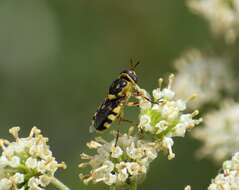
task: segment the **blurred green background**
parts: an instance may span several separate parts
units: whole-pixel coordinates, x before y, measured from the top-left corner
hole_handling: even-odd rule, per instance
[[[8,129],[13,126],[22,126],[22,134],[27,135],[31,127],[35,125],[42,129],[44,134],[49,137],[52,150],[59,161],[64,160],[68,165],[68,169],[57,174],[60,179],[73,189],[106,189],[104,185],[92,185],[86,186],[82,184],[78,177],[79,170],[77,166],[80,161],[80,153],[85,150],[85,143],[94,136],[88,132],[92,116],[99,104],[103,99],[112,80],[116,78],[122,69],[127,68],[131,57],[143,63],[137,68],[141,86],[151,91],[157,84],[157,78],[174,71],[172,63],[184,50],[193,47],[204,49],[210,47],[213,41],[206,23],[200,18],[190,13],[183,0],[138,0],[124,1],[102,0],[98,1],[86,0],[53,0],[49,1],[43,0],[0,0],[0,127],[1,138],[9,138]],[[188,184],[192,185],[194,190],[206,189],[212,177],[216,175],[218,167],[208,160],[195,160],[194,155],[195,151],[199,146],[198,142],[187,137],[176,140],[174,148],[177,158],[169,162],[164,154],[153,163],[147,179],[139,188],[153,190],[159,189],[166,190],[182,189]],[[132,118],[136,114],[130,113]]]

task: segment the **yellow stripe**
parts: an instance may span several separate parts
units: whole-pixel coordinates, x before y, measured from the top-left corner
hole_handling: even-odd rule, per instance
[[[109,116],[108,114],[108,119],[111,119],[109,120],[114,121],[116,117],[116,116],[112,114],[110,114]]]
[[[106,122],[105,124],[104,122],[104,127],[107,128],[111,127],[110,126],[110,124]]]
[[[114,113],[119,114],[121,110],[121,106],[119,106],[113,109],[113,111]]]
[[[116,96],[111,94],[108,94],[108,99],[110,99],[111,100],[116,98]]]

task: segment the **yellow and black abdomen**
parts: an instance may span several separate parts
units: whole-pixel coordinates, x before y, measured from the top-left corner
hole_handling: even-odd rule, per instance
[[[110,127],[113,121],[114,121],[119,118],[120,118],[123,108],[131,95],[132,87],[132,83],[123,78],[120,77],[114,81],[113,82],[110,87],[109,90],[108,94],[105,100],[98,109],[95,114],[93,118],[93,126],[96,130],[101,131]]]
[[[107,99],[105,99],[105,100],[96,112],[93,119],[93,124],[95,129],[99,131],[105,130],[105,129],[109,128],[113,121],[114,121],[120,116],[123,105],[122,102],[124,99],[124,97],[119,97],[121,98],[111,99],[113,100]]]

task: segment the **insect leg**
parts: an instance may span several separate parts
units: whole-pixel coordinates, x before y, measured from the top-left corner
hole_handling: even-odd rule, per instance
[[[127,122],[132,124],[133,122],[133,121],[123,118],[123,116],[121,114],[118,118],[119,125],[121,122]]]
[[[125,122],[131,123],[131,124],[135,122],[132,121],[124,118],[120,118],[120,121]]]
[[[119,136],[120,135],[119,128],[117,131],[115,143],[115,147],[116,147],[118,142]]]
[[[127,106],[134,107],[134,106],[137,107],[141,104],[138,102],[129,102],[128,101]]]
[[[124,113],[122,110],[118,117],[118,121],[120,125],[121,122],[127,122],[133,124],[134,122],[130,120],[124,118]]]
[[[147,97],[143,94],[138,91],[135,91],[133,94],[134,97],[141,97],[149,102],[153,104],[155,104],[160,103],[158,101],[154,101],[152,100],[148,97]]]

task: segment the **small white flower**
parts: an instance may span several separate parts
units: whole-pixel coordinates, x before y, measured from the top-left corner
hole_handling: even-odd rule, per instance
[[[191,190],[191,186],[187,185],[184,190]]]
[[[142,101],[144,100],[140,101],[140,108],[146,110],[152,106],[151,102],[150,102],[146,100]]]
[[[169,153],[168,158],[170,160],[174,158],[175,156],[175,155],[172,150],[172,145],[173,147],[174,141],[171,139],[173,138],[165,137],[164,136],[162,143],[162,147],[166,149],[166,151],[167,149]]]
[[[106,184],[110,186],[113,184],[115,184],[117,180],[117,175],[110,173],[106,178],[104,181],[105,183]]]
[[[127,169],[130,175],[136,176],[140,174],[141,170],[141,167],[138,163],[134,162],[129,162],[131,163],[127,163]]]
[[[112,148],[112,155],[110,155],[114,158],[119,158],[123,153],[122,149],[118,146],[115,147],[114,145]]]
[[[151,119],[148,115],[144,114],[145,115],[140,116],[140,125],[150,125]]]
[[[113,171],[115,166],[114,166],[113,162],[112,162],[108,160],[106,160],[105,162],[104,160],[103,167],[105,167],[105,171],[110,172],[112,172]]]
[[[211,184],[208,188],[208,190],[220,190],[218,186],[215,184]]]
[[[186,101],[180,99],[176,101],[176,105],[179,111],[184,111],[186,108]]]
[[[161,133],[162,132],[168,128],[168,122],[164,120],[163,120],[159,122],[155,125],[156,130],[157,128],[157,133]]]
[[[37,178],[33,177],[29,179],[28,184],[30,190],[43,190],[40,186],[40,180]]]
[[[101,144],[95,141],[89,141],[91,142],[87,143],[87,145],[90,149],[94,149],[102,146],[101,145]]]
[[[153,128],[150,123],[151,123],[151,119],[148,115],[144,114],[145,115],[140,116],[140,124],[138,125],[142,126],[142,129],[143,127],[145,131],[152,131],[153,129]]]
[[[148,125],[144,125],[143,127],[144,131],[149,132],[153,131],[154,129],[149,123]]]
[[[0,189],[3,190],[7,190],[11,189],[12,185],[12,181],[6,178],[4,178],[0,180]]]
[[[37,168],[38,164],[38,163],[37,159],[30,157],[26,160],[26,166],[29,168],[33,169]]]
[[[192,128],[196,125],[195,121],[192,117],[192,114],[183,114],[182,116],[181,114],[180,120],[181,124],[188,128]]]
[[[51,181],[51,177],[45,175],[41,175],[39,178],[41,186],[45,187],[50,184]]]
[[[224,162],[223,165],[223,169],[226,170],[232,169],[232,161],[228,160]]]
[[[118,170],[119,174],[118,172],[118,177],[119,183],[124,183],[127,179],[129,176],[126,166],[125,168],[119,169]]]
[[[14,156],[8,160],[8,165],[13,168],[17,168],[19,166],[20,162],[20,158],[18,156]]]
[[[6,156],[2,155],[0,158],[0,168],[3,168],[8,165],[9,161]]]
[[[137,149],[135,147],[135,143],[134,145],[133,141],[129,147],[126,147],[126,151],[127,155],[131,158],[133,158],[137,155],[136,154]]]
[[[175,136],[184,137],[186,132],[186,126],[185,125],[180,123],[181,124],[178,124],[176,125],[174,131],[175,129],[174,134]]]
[[[15,184],[20,184],[24,182],[24,175],[20,173],[16,173],[12,178],[13,179]]]
[[[153,90],[152,92],[154,99],[159,100],[163,97],[162,92],[160,88]]]
[[[163,88],[162,94],[162,98],[165,98],[170,100],[174,98],[175,94],[175,92],[170,89],[166,88],[164,90]]]
[[[12,181],[6,178],[2,178],[4,179],[0,179],[0,189],[3,190],[10,190],[12,186]]]

